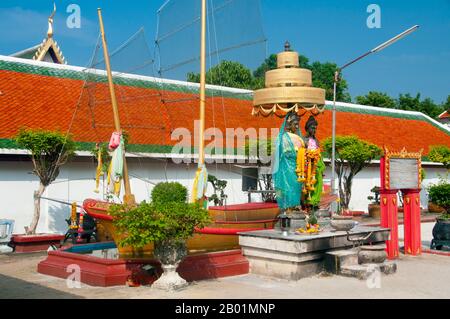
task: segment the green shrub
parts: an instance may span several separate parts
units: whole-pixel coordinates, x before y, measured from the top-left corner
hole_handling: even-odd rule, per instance
[[[179,202],[183,203],[187,201],[188,191],[184,186],[177,182],[164,182],[156,185],[153,189],[151,195],[153,203],[157,203],[161,204],[172,202]]]
[[[201,229],[211,222],[208,211],[204,209],[197,203],[191,203],[171,201],[166,203],[148,203],[144,202],[136,207],[124,205],[112,205],[107,212],[114,217],[114,224],[120,237],[119,246],[130,246],[140,248],[153,242],[160,242],[166,240],[185,240],[192,236],[196,228]]]
[[[436,145],[430,147],[430,151],[429,152],[428,157],[431,161],[441,163],[448,169],[450,169],[450,149],[448,146],[444,145]]]
[[[433,184],[428,187],[429,199],[432,203],[436,204],[442,207],[446,210],[447,214],[449,213],[450,205],[450,183],[446,180],[442,179],[439,183],[435,184]]]

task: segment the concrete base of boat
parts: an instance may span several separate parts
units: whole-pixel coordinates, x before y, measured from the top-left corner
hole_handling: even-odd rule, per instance
[[[136,259],[104,258],[98,257],[102,252],[116,247],[114,242],[100,243],[75,246],[57,251],[50,251],[47,258],[38,264],[38,273],[66,279],[70,277],[75,279],[74,272],[79,270],[80,280],[87,285],[105,287],[110,286],[125,285],[130,278],[134,283],[144,284],[152,284],[162,273],[159,262],[153,259]],[[241,250],[233,250],[191,255],[187,256],[179,265],[178,272],[188,282],[209,279],[246,274],[250,271],[248,261],[243,256]],[[86,253],[93,251],[98,251],[97,257]]]
[[[243,255],[248,259],[250,266],[250,273],[289,280],[297,280],[315,275],[323,271],[325,255],[328,252],[345,248],[352,248],[354,243],[349,239],[347,232],[341,231],[324,231],[315,235],[307,235],[291,233],[287,236],[283,236],[279,230],[260,230],[262,231],[245,232],[239,233],[239,243],[242,249]],[[371,235],[363,243],[372,244],[383,243],[389,239],[390,230],[387,228],[359,226],[350,231],[349,235],[351,239],[358,237],[363,237],[371,232]]]

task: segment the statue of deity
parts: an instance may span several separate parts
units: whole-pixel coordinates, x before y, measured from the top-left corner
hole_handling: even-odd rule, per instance
[[[276,150],[274,155],[273,172],[274,187],[275,187],[277,202],[281,210],[290,210],[300,206],[302,194],[301,191],[303,186],[301,182],[298,181],[298,177],[296,172],[297,164],[297,156],[299,149],[305,149],[305,143],[301,136],[301,133],[299,129],[299,116],[294,112],[287,113],[276,142]]]
[[[299,179],[304,183],[303,187],[304,203],[311,208],[315,208],[318,207],[323,189],[323,173],[325,169],[325,166],[321,155],[320,144],[316,137],[316,132],[318,124],[314,116],[310,116],[305,126],[306,133],[304,139],[304,143],[306,148],[304,156],[304,169],[303,176],[299,176]]]

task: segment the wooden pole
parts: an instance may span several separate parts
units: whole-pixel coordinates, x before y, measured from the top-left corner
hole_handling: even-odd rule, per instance
[[[116,98],[115,91],[111,69],[110,60],[108,50],[103,21],[102,17],[101,8],[98,8],[98,15],[102,39],[103,48],[105,64],[106,68],[109,87],[114,118],[115,129],[117,132],[121,132],[121,128],[117,102]],[[125,192],[124,198],[124,202],[128,204],[134,204],[135,200],[134,196],[131,192],[131,190],[126,159],[124,149],[123,156],[123,176]]]
[[[201,41],[200,64],[200,127],[199,156],[198,167],[204,166],[205,161],[204,141],[205,121],[205,112],[206,96],[205,92],[206,88],[206,0],[202,0],[201,23]]]

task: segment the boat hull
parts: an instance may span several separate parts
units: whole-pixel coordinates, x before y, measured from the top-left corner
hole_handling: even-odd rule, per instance
[[[237,234],[240,232],[267,229],[273,229],[277,220],[276,218],[279,213],[279,208],[274,204],[256,203],[252,204],[233,205],[222,207],[214,207],[209,210],[211,216],[214,222],[203,229],[197,229],[194,234],[187,242],[187,247],[190,254],[227,250],[239,248],[239,239]],[[110,235],[117,244],[120,239],[113,223],[113,218],[107,213],[110,203],[88,199],[83,202],[83,207],[86,212],[97,220],[106,233]],[[140,249],[130,247],[118,247],[120,255],[132,257],[145,257],[153,255],[153,243]],[[108,235],[104,235],[107,239]]]

